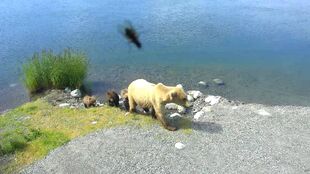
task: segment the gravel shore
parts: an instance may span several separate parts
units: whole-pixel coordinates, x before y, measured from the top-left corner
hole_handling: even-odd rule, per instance
[[[268,106],[256,104],[239,104],[222,99],[219,103],[208,107],[207,111],[198,118],[194,118],[194,113],[182,116],[192,119],[193,123],[192,131],[189,135],[181,131],[171,132],[164,129],[158,124],[148,128],[140,128],[128,126],[102,130],[74,140],[63,146],[56,149],[43,159],[24,169],[21,173],[146,173],[310,173],[310,108],[293,106]],[[180,142],[186,146],[182,149],[176,149],[175,144]],[[182,117],[173,117],[172,119],[182,119]]]

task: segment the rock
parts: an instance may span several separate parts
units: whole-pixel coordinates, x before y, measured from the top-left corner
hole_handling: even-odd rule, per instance
[[[218,85],[224,85],[224,81],[220,79],[216,78],[217,79],[213,79],[213,82]]]
[[[202,96],[203,95],[200,91],[190,90],[192,91],[188,91],[189,96],[190,95],[195,99],[196,99]]]
[[[123,105],[124,101],[123,100],[119,100],[119,105]]]
[[[178,84],[177,87],[183,88],[183,85],[182,84]]]
[[[186,112],[186,109],[182,106],[178,105],[177,107],[178,113],[183,114],[187,113]]]
[[[98,103],[97,101],[96,106],[102,107],[104,104],[99,102]]]
[[[212,107],[210,106],[207,106],[203,107],[201,111],[205,112],[203,113],[210,112],[212,111]]]
[[[12,88],[17,86],[17,84],[15,83],[13,83],[8,86]]]
[[[165,105],[165,109],[172,110],[177,110],[178,109],[178,105],[174,103],[168,103]]]
[[[271,114],[263,109],[261,109],[257,111],[258,114],[264,116],[271,116]]]
[[[67,86],[64,90],[65,93],[70,93],[71,91],[72,90],[68,87]]]
[[[203,81],[199,81],[198,84],[199,85],[203,87],[206,87],[207,85],[207,83]]]
[[[175,144],[175,148],[179,149],[180,150],[186,147],[185,146],[183,143],[179,142]]]
[[[187,99],[189,102],[193,102],[194,100],[194,99],[191,95],[187,95]]]
[[[93,125],[98,123],[96,122],[98,121],[92,121],[91,124],[93,124]]]
[[[59,107],[69,107],[71,105],[68,103],[63,103],[59,104]]]
[[[206,113],[202,112],[204,111],[200,111],[198,112],[194,115],[194,119],[197,120]]]
[[[238,109],[238,106],[233,106],[232,109],[234,110]]]
[[[71,93],[70,93],[72,97],[79,98],[81,97],[81,91],[78,89],[74,89],[76,90],[71,91]]]
[[[183,117],[178,113],[174,113],[170,115],[171,118],[176,117]]]
[[[220,96],[216,96],[210,95],[206,98],[205,97],[205,102],[211,104],[209,105],[214,105],[218,103],[219,103],[219,101],[221,97]]]

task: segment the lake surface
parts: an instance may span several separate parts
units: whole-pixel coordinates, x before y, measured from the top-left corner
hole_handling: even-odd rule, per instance
[[[102,96],[109,89],[118,90],[125,87],[134,79],[143,78],[153,82],[163,82],[169,85],[182,83],[186,89],[198,89],[206,93],[220,95],[233,99],[237,99],[242,101],[276,105],[310,105],[310,1],[276,0],[245,1],[217,0],[210,1],[200,0],[191,1],[165,0],[148,1],[134,0],[94,0],[90,1],[78,0],[0,0],[0,111],[20,104],[29,100],[26,92],[21,83],[21,65],[35,52],[45,49],[53,49],[56,53],[68,47],[83,51],[90,57],[91,69],[87,80],[92,86],[96,95]],[[125,20],[130,20],[140,34],[143,50],[138,50],[125,40],[118,30]],[[220,87],[211,83],[213,78],[219,78],[225,81],[226,85]],[[201,80],[210,82],[210,87],[202,89],[196,83]]]

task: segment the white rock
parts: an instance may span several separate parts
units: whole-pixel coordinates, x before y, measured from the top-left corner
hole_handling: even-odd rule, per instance
[[[64,90],[65,93],[70,93],[71,91],[72,90],[68,87],[67,86]]]
[[[205,112],[203,113],[210,112],[212,111],[212,107],[210,106],[207,106],[203,107],[201,111]]]
[[[187,95],[187,99],[189,102],[193,102],[194,100],[194,99],[191,95]]]
[[[207,86],[207,83],[203,81],[199,81],[198,84],[198,85],[205,86],[203,87]]]
[[[63,103],[59,104],[59,107],[69,107],[71,105],[68,103]]]
[[[216,78],[217,79],[213,79],[213,82],[217,84],[218,85],[224,85],[224,81],[220,79]]]
[[[178,112],[181,114],[182,114],[186,113],[186,109],[182,106],[178,105],[177,108]]]
[[[221,97],[220,96],[216,96],[210,95],[209,96],[205,98],[205,102],[211,104],[209,105],[214,105],[218,103],[219,103],[219,101]]]
[[[170,115],[171,118],[176,117],[183,117],[178,113],[174,113]]]
[[[12,88],[18,85],[15,83],[11,84],[8,86]]]
[[[235,110],[239,108],[238,106],[233,106],[232,109]]]
[[[182,84],[178,84],[177,87],[182,88],[183,88],[183,85]]]
[[[264,116],[271,116],[271,114],[265,110],[263,109],[261,109],[257,111],[258,114]]]
[[[100,107],[104,105],[104,104],[97,101],[96,102],[96,106],[100,106]]]
[[[194,115],[194,119],[197,120],[206,113],[202,112],[204,111],[200,111],[198,112]]]
[[[70,93],[72,97],[76,97],[77,98],[81,97],[81,91],[78,89],[74,89],[76,90],[71,91],[71,93]]]
[[[172,110],[177,110],[178,109],[178,105],[174,103],[168,103],[165,105],[165,109]]]
[[[93,124],[93,125],[98,123],[96,122],[98,121],[92,121],[91,124]]]
[[[180,149],[186,148],[185,147],[185,145],[183,143],[179,142],[175,144],[175,148]]]
[[[203,95],[200,91],[190,90],[192,91],[188,91],[189,96],[190,95],[195,99],[196,99],[202,96]]]

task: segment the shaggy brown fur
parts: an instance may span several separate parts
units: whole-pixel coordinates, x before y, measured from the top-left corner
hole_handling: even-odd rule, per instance
[[[122,89],[121,92],[121,98],[122,96],[124,106],[127,111],[129,111],[129,105],[128,94],[128,90],[126,89]]]
[[[118,107],[119,105],[119,98],[118,94],[114,91],[108,91],[106,94],[108,101],[109,106],[114,106]]]
[[[91,106],[95,106],[96,100],[97,99],[93,96],[86,95],[85,97],[84,95],[83,102],[84,106],[87,108]]]

